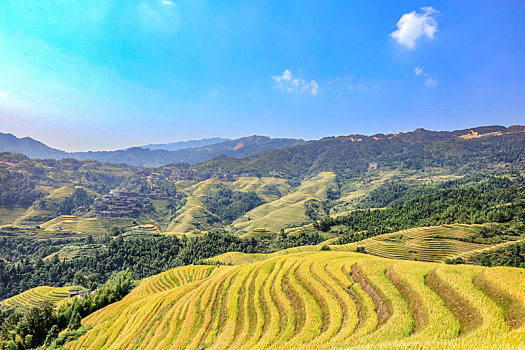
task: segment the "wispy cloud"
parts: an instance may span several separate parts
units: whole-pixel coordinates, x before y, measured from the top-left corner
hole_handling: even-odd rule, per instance
[[[274,81],[274,88],[278,89],[285,92],[292,93],[307,93],[314,96],[317,96],[319,92],[319,85],[316,80],[310,80],[309,82],[302,79],[293,78],[292,72],[287,69],[280,75],[271,77]]]
[[[160,0],[159,2],[161,5],[170,7],[175,5],[176,4],[172,1],[168,0]]]
[[[428,73],[426,72],[426,68],[421,66],[418,66],[414,68],[414,74],[419,77],[423,77],[424,79],[424,85],[427,87],[434,87],[438,85],[438,80],[436,76],[432,73]]]
[[[431,77],[427,77],[425,80],[425,86],[428,87],[433,87],[439,84],[437,78]]]
[[[155,3],[141,2],[137,5],[137,10],[141,24],[146,28],[164,31],[172,31],[178,29],[180,23],[179,10],[175,2],[168,0],[161,0]]]
[[[433,39],[438,29],[438,24],[436,17],[440,12],[432,7],[422,7],[420,12],[413,11],[408,13],[403,14],[397,23],[397,30],[390,34],[400,45],[404,45],[410,49],[415,49],[417,40],[422,37],[426,37],[429,39]]]
[[[375,91],[377,87],[376,82],[369,78],[365,77],[359,77],[352,75],[346,76],[338,77],[330,81],[326,85],[327,90],[331,86],[333,92],[339,94],[357,94],[355,93],[363,94]]]
[[[0,91],[0,97],[8,97],[9,95],[2,91]]]

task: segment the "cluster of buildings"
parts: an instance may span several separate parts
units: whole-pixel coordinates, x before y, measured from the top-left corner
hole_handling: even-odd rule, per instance
[[[104,217],[108,218],[113,217],[135,217],[141,214],[140,213],[149,211],[152,209],[151,198],[143,194],[119,189],[114,189],[109,194],[95,200],[93,207],[94,212],[97,217]]]
[[[166,180],[166,176],[159,173],[151,173],[147,178],[147,185],[149,189],[148,197],[151,199],[160,200],[164,200],[169,198],[167,191],[162,187],[162,183]]]
[[[69,289],[69,293],[68,294],[69,298],[78,297],[76,298],[81,298],[86,294],[90,293],[91,294],[95,293],[89,289],[80,289],[82,290],[74,289]]]

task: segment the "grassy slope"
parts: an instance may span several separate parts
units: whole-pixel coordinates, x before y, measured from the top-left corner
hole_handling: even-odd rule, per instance
[[[41,215],[53,215],[48,211],[39,209],[34,205],[27,208],[16,207],[14,208],[0,208],[0,226],[9,224],[23,227],[39,225],[48,230],[54,231],[60,228],[67,231],[80,233],[93,234],[104,232],[100,225],[94,226],[96,220],[90,219],[86,222],[79,223],[80,218],[69,215],[65,215],[57,217],[48,221],[36,220],[32,220],[33,217]],[[55,200],[64,198],[73,194],[75,188],[82,188],[84,187],[67,185],[59,187],[47,186],[42,186],[38,185],[37,189],[48,193],[44,198]],[[90,195],[99,195],[91,190],[84,188]]]
[[[214,349],[317,349],[340,348],[379,349],[472,349],[519,348],[525,341],[525,310],[525,270],[501,267],[489,269],[477,266],[457,266],[385,259],[356,253],[331,251],[293,254],[237,266],[193,266],[178,268],[145,280],[126,298],[83,319],[83,326],[92,327],[81,339],[68,345],[68,349],[195,349],[204,347]],[[507,304],[498,303],[498,297],[503,297]]]

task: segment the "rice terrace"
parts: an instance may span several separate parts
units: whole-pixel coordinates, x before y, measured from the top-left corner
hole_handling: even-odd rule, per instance
[[[1,0],[0,15],[0,350],[266,350],[408,349],[413,350],[525,350],[525,2],[521,0],[491,1],[399,1],[241,0],[113,0],[77,1]]]
[[[337,252],[292,253],[254,263],[231,266],[193,266],[189,268],[177,268],[144,281],[124,299],[83,319],[85,327],[93,327],[83,337],[67,346],[72,349],[162,349],[173,348],[248,349],[285,348],[289,349],[376,348],[398,348],[473,349],[515,348],[525,343],[525,312],[523,306],[525,299],[525,273],[522,269],[505,267],[489,269],[477,266],[457,266],[377,258],[355,253]]]

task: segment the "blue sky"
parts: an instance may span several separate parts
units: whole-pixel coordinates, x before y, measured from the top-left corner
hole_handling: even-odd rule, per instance
[[[253,134],[310,139],[333,135],[406,131],[421,127],[436,130],[449,130],[489,124],[524,124],[525,118],[525,1],[351,1],[129,0],[125,1],[107,0],[75,1],[71,0],[2,0],[0,4],[0,131],[36,138],[54,147],[71,151],[120,148],[148,143],[157,143],[217,136],[234,138]]]

